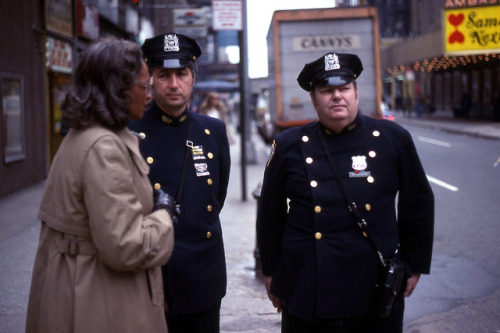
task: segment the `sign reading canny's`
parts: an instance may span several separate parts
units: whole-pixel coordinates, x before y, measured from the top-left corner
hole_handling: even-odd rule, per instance
[[[446,52],[452,54],[460,54],[474,52],[487,52],[491,53],[500,51],[500,6],[490,6],[486,7],[479,7],[449,10],[444,11],[445,33],[444,39]]]
[[[293,50],[296,51],[326,50],[328,51],[333,49],[338,50],[346,50],[357,49],[361,47],[360,39],[361,39],[359,35],[330,35],[326,36],[311,36],[293,37]]]

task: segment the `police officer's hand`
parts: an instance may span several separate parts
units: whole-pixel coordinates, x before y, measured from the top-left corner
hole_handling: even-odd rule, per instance
[[[405,298],[410,296],[413,292],[416,287],[420,277],[420,274],[413,274],[407,281],[407,286],[405,290],[404,295]]]
[[[280,298],[271,294],[270,292],[270,288],[272,280],[272,277],[270,276],[265,276],[264,279],[267,294],[273,305],[277,310],[278,313],[280,313],[282,309],[282,302]]]
[[[154,206],[154,210],[162,209],[166,209],[169,213],[171,217],[173,222],[176,223],[179,215],[180,213],[180,209],[175,205],[175,201],[173,197],[162,190],[158,189],[159,190],[155,190],[154,195],[155,204]]]

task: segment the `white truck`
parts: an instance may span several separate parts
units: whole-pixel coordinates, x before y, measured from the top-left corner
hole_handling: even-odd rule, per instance
[[[312,104],[308,93],[300,88],[296,79],[305,64],[314,60],[331,51],[342,53],[354,53],[360,57],[364,69],[357,82],[360,92],[359,111],[363,114],[377,117],[381,115],[380,108],[382,89],[379,53],[379,39],[378,16],[376,7],[343,7],[337,8],[288,10],[274,11],[267,38],[269,73],[268,82],[268,97],[270,118],[275,131],[273,135],[287,128],[317,120],[317,116]]]

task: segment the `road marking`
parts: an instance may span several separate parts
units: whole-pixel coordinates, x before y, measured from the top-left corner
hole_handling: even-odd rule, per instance
[[[441,146],[446,147],[451,147],[451,143],[446,142],[429,138],[424,137],[420,136],[418,138],[419,141],[424,142],[425,142]]]
[[[451,191],[456,192],[459,190],[458,187],[453,186],[435,178],[428,175],[427,174],[427,179],[431,182],[437,185],[447,189]]]

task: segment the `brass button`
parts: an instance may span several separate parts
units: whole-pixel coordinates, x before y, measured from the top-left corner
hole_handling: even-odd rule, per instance
[[[205,133],[208,135],[210,135],[210,130],[206,129],[205,128]]]
[[[315,205],[314,210],[316,213],[320,213],[322,209],[321,208],[320,206],[316,206]]]
[[[368,176],[367,179],[367,180],[369,183],[373,183],[374,182],[374,178],[372,176]]]
[[[314,180],[310,182],[310,186],[314,188],[318,186],[318,185],[317,181]]]
[[[328,135],[332,134],[332,131],[330,129],[326,128],[325,128],[324,132],[326,132],[324,133]]]
[[[155,183],[154,185],[154,189],[158,190],[161,189],[161,185],[159,183]]]
[[[313,162],[313,158],[309,157],[306,158],[306,163],[308,164],[312,164]]]
[[[207,206],[207,211],[210,212],[212,211],[212,206],[210,205]]]
[[[372,158],[376,157],[376,152],[374,151],[370,151],[369,154],[370,157]]]
[[[152,157],[147,157],[146,161],[147,161],[148,164],[152,164],[154,160]]]
[[[139,137],[142,141],[143,140],[146,138],[146,134],[142,132],[140,134],[139,132]]]
[[[371,209],[371,205],[367,203],[366,205],[365,203],[365,209],[366,211],[370,211]]]
[[[302,139],[303,142],[308,142],[309,141],[309,137],[307,136],[303,136]]]
[[[209,186],[213,184],[213,183],[212,179],[208,178],[210,179],[207,179],[207,183]]]
[[[376,131],[373,131],[372,135],[375,137],[379,137],[380,136],[380,132],[378,130],[374,130]]]
[[[209,159],[213,159],[214,156],[213,153],[209,152],[207,155],[207,156]]]
[[[322,238],[322,234],[320,232],[316,232],[315,235],[315,239],[320,240]]]
[[[213,236],[212,235],[210,231],[208,231],[206,235],[206,238],[209,239]]]

